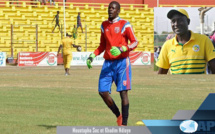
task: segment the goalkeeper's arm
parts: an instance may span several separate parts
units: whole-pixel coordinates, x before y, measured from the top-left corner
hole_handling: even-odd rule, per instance
[[[92,64],[93,60],[96,56],[93,52],[92,55],[91,53],[87,60],[87,65],[89,69],[92,68],[91,62]]]

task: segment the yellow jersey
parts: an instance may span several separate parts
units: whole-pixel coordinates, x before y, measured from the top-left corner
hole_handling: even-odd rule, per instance
[[[72,39],[69,37],[64,38],[61,42],[61,43],[63,47],[63,54],[65,55],[72,54]]]
[[[207,36],[195,33],[194,34],[191,30],[191,37],[189,41],[184,44],[179,44],[177,41],[176,36],[173,38],[165,42],[162,48],[159,56],[156,65],[161,68],[168,69],[170,68],[171,73],[174,74],[204,74],[206,69],[206,63],[211,60],[215,58],[215,52],[214,47],[211,41]]]

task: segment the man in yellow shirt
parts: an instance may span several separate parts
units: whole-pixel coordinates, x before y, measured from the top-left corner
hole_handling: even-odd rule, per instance
[[[176,35],[175,37],[165,42],[162,48],[156,64],[159,68],[158,74],[167,74],[169,69],[170,69],[171,73],[174,74],[205,74],[205,69],[207,61],[208,62],[212,68],[212,72],[214,75],[215,71],[215,50],[210,40],[207,36],[195,33],[191,32],[193,31],[188,30],[188,26],[190,23],[189,15],[188,14],[184,9],[180,9],[176,10],[173,9],[168,12],[167,16],[171,21],[171,26],[173,31]]]
[[[60,51],[63,47],[63,58],[65,71],[65,75],[69,75],[70,64],[72,59],[72,47],[76,47],[75,48],[79,47],[78,45],[72,44],[72,38],[71,40],[72,34],[70,33],[66,33],[66,37],[62,40],[61,44],[58,49],[58,54],[57,52],[58,56]]]

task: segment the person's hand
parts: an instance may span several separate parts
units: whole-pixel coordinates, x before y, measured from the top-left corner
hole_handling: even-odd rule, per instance
[[[111,48],[110,51],[113,56],[117,56],[121,54],[122,53],[127,51],[127,48],[125,46],[119,47],[115,47],[115,46]]]
[[[94,58],[96,57],[94,53],[90,54],[90,55],[87,60],[87,65],[90,70],[92,67],[91,63],[92,63]]]

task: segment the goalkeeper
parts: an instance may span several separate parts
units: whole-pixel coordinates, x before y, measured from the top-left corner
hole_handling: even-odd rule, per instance
[[[91,54],[87,60],[87,65],[89,69],[93,67],[91,64],[96,56],[104,52],[104,57],[105,61],[102,68],[100,75],[99,82],[99,88],[98,86],[99,93],[105,103],[115,115],[117,118],[117,122],[118,126],[126,126],[128,118],[129,112],[129,102],[127,90],[131,90],[131,66],[129,56],[129,52],[137,47],[138,43],[135,36],[131,25],[128,21],[121,19],[118,15],[120,11],[120,5],[117,1],[112,1],[109,5],[108,9],[108,13],[109,19],[103,22],[101,26],[101,41],[99,47]],[[113,80],[117,86],[117,90],[120,94],[122,105],[122,109],[121,113],[114,101],[110,95],[111,91],[111,87]],[[130,44],[128,44],[128,40],[130,40]]]

